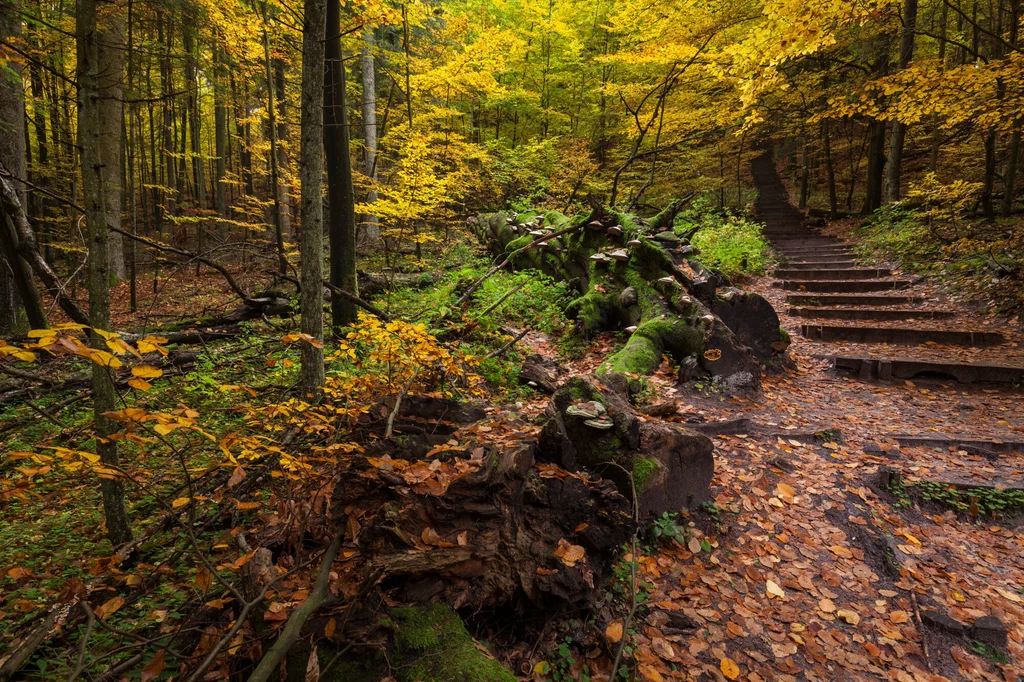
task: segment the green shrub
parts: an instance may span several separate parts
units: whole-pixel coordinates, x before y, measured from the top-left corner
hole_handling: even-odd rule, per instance
[[[718,269],[731,278],[760,275],[764,273],[771,262],[768,246],[763,236],[761,225],[742,216],[729,215],[706,211],[696,219],[686,217],[681,225],[677,221],[676,232],[696,231],[690,241],[700,251],[699,258],[706,266]]]

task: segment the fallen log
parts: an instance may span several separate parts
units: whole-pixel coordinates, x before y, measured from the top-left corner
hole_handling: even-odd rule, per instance
[[[485,214],[470,223],[480,240],[515,268],[535,268],[554,278],[571,283],[579,295],[565,310],[582,336],[590,336],[600,331],[626,330],[632,334],[624,347],[609,357],[599,371],[652,374],[666,355],[679,364],[689,361],[687,377],[749,375],[750,379],[732,384],[754,386],[759,383],[760,363],[777,352],[772,344],[782,340],[777,315],[762,297],[730,288],[727,278],[702,266],[694,249],[671,228],[672,211],[658,216],[650,225],[630,214],[611,212],[596,205],[590,213],[569,218],[555,211]]]

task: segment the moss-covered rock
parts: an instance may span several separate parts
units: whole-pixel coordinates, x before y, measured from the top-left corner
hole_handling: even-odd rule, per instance
[[[395,653],[400,661],[392,661],[394,674],[400,682],[515,682],[515,676],[494,659],[486,655],[476,644],[460,618],[450,607],[443,605],[426,605],[392,609],[387,625],[392,629]]]

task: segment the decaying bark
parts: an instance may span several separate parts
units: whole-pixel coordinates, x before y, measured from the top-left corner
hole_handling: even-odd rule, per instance
[[[779,318],[763,298],[730,288],[728,280],[720,273],[710,271],[697,260],[697,250],[670,227],[678,207],[677,202],[648,223],[629,214],[609,212],[599,207],[570,219],[556,212],[480,215],[473,223],[477,235],[499,256],[510,253],[549,233],[553,237],[534,248],[522,250],[509,260],[515,268],[535,268],[559,280],[569,282],[579,295],[565,311],[582,335],[589,336],[597,332],[623,329],[632,333],[627,345],[607,359],[599,371],[652,374],[666,356],[687,369],[685,378],[696,378],[699,374],[733,379],[733,385],[751,387],[759,384],[760,360],[768,360],[774,351],[772,343],[780,341]],[[576,223],[584,227],[553,236]]]
[[[478,414],[444,401],[429,403],[409,400],[410,415],[403,410],[396,432],[411,434],[370,447],[365,458],[342,473],[335,492],[336,528],[359,527],[357,541],[369,572],[380,571],[396,599],[406,602],[442,601],[456,608],[478,609],[514,605],[538,607],[569,603],[585,603],[610,572],[624,542],[633,534],[635,527],[630,503],[611,480],[596,480],[551,466],[535,468],[536,438],[520,438],[503,447],[482,443],[440,455],[448,465],[461,459],[463,472],[448,482],[447,488],[427,492],[405,466],[391,468],[386,462],[421,456],[416,444],[452,438],[439,420],[423,429],[427,412],[455,421],[473,420]],[[557,555],[560,544],[581,547],[584,555],[563,560]],[[355,509],[373,510],[355,525],[352,519]]]

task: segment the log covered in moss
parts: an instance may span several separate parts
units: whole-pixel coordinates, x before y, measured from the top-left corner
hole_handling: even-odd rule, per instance
[[[632,332],[625,346],[606,360],[599,371],[652,374],[666,355],[677,363],[695,365],[700,373],[724,378],[747,372],[755,385],[760,375],[759,360],[767,360],[773,352],[772,343],[779,341],[778,318],[766,300],[755,294],[735,295],[725,277],[704,267],[697,258],[697,251],[670,226],[664,212],[649,223],[632,215],[597,208],[570,218],[553,211],[485,214],[472,221],[477,235],[498,256],[515,252],[545,234],[576,226],[575,230],[513,255],[512,266],[519,268],[533,268],[572,284],[578,295],[566,309],[567,316],[576,321],[577,332],[587,337],[601,331],[628,330]]]
[[[713,446],[709,438],[672,423],[640,419],[630,403],[630,396],[639,392],[638,381],[614,372],[569,378],[553,395],[545,415],[548,419],[542,428],[538,458],[556,463],[572,471],[585,470],[613,481],[624,496],[631,499],[635,488],[637,511],[641,524],[649,523],[664,512],[677,512],[684,508],[692,508],[710,498],[709,487],[714,471]]]

